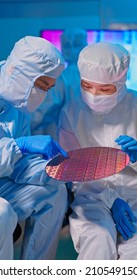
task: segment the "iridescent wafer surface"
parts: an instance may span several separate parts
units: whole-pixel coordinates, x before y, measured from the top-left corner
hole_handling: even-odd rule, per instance
[[[73,181],[81,182],[86,181],[90,181],[99,179],[107,177],[117,173],[124,169],[128,164],[130,160],[127,154],[121,150],[115,148],[105,147],[94,147],[90,148],[83,148],[75,150],[68,152],[68,158],[64,158],[62,155],[58,155],[49,162],[46,167],[46,173],[51,177],[57,180],[68,182]]]

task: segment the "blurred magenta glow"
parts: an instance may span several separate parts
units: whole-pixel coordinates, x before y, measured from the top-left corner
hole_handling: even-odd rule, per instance
[[[60,36],[61,35],[63,31],[61,30],[43,30],[41,33],[41,37],[49,41],[55,45],[59,50],[60,51],[61,51]]]

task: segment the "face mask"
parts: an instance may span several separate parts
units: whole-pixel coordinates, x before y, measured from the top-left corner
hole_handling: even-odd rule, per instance
[[[27,104],[27,108],[29,112],[33,112],[41,105],[44,100],[46,96],[46,91],[44,91],[34,86],[31,91],[29,96]]]
[[[126,88],[124,87],[125,88],[120,88],[122,89],[118,91],[117,92],[110,95],[94,95],[91,93],[87,91],[86,91],[82,88],[81,87],[82,97],[83,99],[86,104],[94,111],[99,114],[105,114],[110,112],[124,97],[126,93]]]

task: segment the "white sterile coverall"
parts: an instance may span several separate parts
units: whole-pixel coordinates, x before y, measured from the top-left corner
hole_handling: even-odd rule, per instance
[[[112,84],[116,86],[117,92],[114,99],[111,94],[112,101],[104,104],[100,102],[100,108],[101,112],[97,112],[91,108],[89,103],[87,105],[83,98],[84,91],[81,96],[77,101],[74,95],[72,100],[63,107],[60,116],[60,132],[59,130],[60,143],[65,150],[70,150],[87,147],[111,147],[120,148],[114,141],[121,135],[129,135],[136,139],[137,137],[137,99],[136,92],[127,89],[125,84],[126,80],[126,75],[129,65],[129,54],[122,46],[104,42],[91,45],[83,49],[80,54],[78,63],[81,79],[96,83],[107,84]],[[76,194],[74,201],[72,204],[73,213],[70,218],[70,229],[75,248],[79,254],[78,259],[125,259],[137,259],[137,234],[135,233],[133,237],[126,242],[122,237],[117,244],[117,231],[110,210],[116,198],[121,198],[128,202],[131,207],[134,214],[137,218],[137,163],[133,164],[130,163],[123,171],[110,177],[94,181],[82,183],[73,183]]]
[[[67,194],[65,185],[49,178],[45,172],[45,167],[48,161],[36,154],[22,154],[14,139],[23,136],[30,136],[30,117],[27,108],[27,104],[31,90],[36,79],[41,76],[48,76],[56,79],[60,74],[64,67],[64,62],[62,57],[54,46],[47,41],[37,37],[27,36],[18,41],[6,61],[1,62],[0,71],[0,162],[0,197],[4,198],[0,200],[0,259],[13,259],[13,232],[16,226],[17,220],[22,221],[26,220],[21,255],[21,259],[53,259],[55,256],[60,230],[66,209],[67,201]]]
[[[80,92],[80,77],[77,62],[80,51],[87,45],[87,33],[85,29],[79,28],[68,28],[64,30],[61,36],[61,44],[62,54],[67,64],[65,69],[57,80],[54,88],[50,89],[47,94],[46,98],[42,104],[35,112],[31,114],[31,130],[32,134],[50,134],[54,139],[58,140],[58,131],[59,117],[61,109],[66,102],[70,102],[71,99],[74,94],[79,98]]]

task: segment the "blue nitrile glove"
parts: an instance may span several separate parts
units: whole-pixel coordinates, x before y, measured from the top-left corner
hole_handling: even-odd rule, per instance
[[[136,140],[133,138],[129,136],[125,135],[121,135],[116,139],[115,140],[116,143],[117,141],[118,145],[121,145],[121,149],[129,155],[130,159],[131,162],[133,163],[137,161],[137,140]]]
[[[123,200],[119,198],[117,198],[114,202],[111,209],[113,219],[116,224],[116,227],[118,231],[123,237],[126,241],[127,240],[132,237],[134,232],[135,232],[135,228],[132,223],[137,221],[136,218],[133,213],[132,210],[128,204],[128,203]]]
[[[45,159],[49,159],[54,157],[55,156],[60,153],[61,154],[65,157],[68,157],[67,152],[64,151],[57,142],[55,142],[53,138],[51,136],[47,135],[37,135],[35,136],[26,136],[15,139],[16,142],[19,148],[22,152],[23,153],[30,153],[39,154],[43,155]]]

